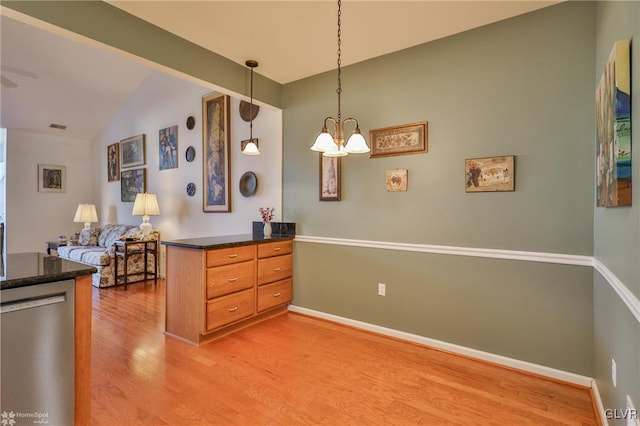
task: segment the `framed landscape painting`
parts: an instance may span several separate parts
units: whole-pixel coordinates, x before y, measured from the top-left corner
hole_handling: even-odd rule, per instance
[[[120,142],[121,146],[121,167],[126,168],[145,164],[145,134],[140,135],[125,139]]]
[[[498,157],[475,158],[465,160],[466,192],[494,192],[515,191],[515,156],[503,156]]]
[[[371,149],[370,158],[421,153],[427,153],[428,125],[427,121],[385,128],[371,130],[370,135]]]
[[[203,128],[203,212],[231,212],[230,172],[230,124],[229,113],[230,97],[219,93],[213,93],[202,98]]]
[[[631,91],[630,68],[630,42],[627,38],[615,42],[596,90],[596,187],[597,207],[631,206],[632,202],[631,175]]]

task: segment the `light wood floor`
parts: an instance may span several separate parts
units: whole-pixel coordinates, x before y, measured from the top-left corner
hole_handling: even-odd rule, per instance
[[[292,313],[279,316],[198,348],[163,335],[165,282],[161,280],[156,288],[151,282],[132,284],[126,292],[123,288],[93,289],[92,423],[98,425],[127,425],[140,424],[171,425],[293,425],[299,424],[342,425],[598,425],[589,389],[563,384],[489,364]]]

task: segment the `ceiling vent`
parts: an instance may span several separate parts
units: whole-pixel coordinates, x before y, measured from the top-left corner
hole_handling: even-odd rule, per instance
[[[51,128],[64,130],[68,127],[65,125],[58,124],[52,123],[51,123],[49,127]]]

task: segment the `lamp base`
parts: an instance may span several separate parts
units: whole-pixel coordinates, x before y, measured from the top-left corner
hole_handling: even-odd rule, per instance
[[[150,219],[148,215],[144,215],[143,217],[143,221],[140,226],[140,229],[142,234],[142,238],[145,239],[150,234],[152,230],[152,226],[149,221],[149,219]]]

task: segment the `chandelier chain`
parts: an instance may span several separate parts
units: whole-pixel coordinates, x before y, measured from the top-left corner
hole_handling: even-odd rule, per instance
[[[338,72],[337,87],[336,92],[338,96],[338,123],[341,118],[341,104],[340,99],[342,91],[341,82],[341,0],[338,0],[337,26],[337,68]]]

